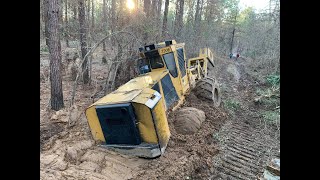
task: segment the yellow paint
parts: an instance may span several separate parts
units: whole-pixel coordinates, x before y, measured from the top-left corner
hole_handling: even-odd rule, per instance
[[[94,139],[94,140],[99,141],[105,142],[105,140],[100,123],[98,119],[98,117],[96,111],[95,106],[92,106],[87,109],[86,110],[86,118],[87,116],[89,126],[91,130],[92,135]]]
[[[188,80],[189,81],[187,72],[186,73],[184,77],[182,77],[182,72],[181,74],[180,68],[178,68],[179,72],[179,75],[181,79],[182,92],[183,96],[189,89],[189,84]],[[184,45],[185,45],[184,43],[180,43],[175,45],[176,49],[182,48],[183,50],[183,54],[185,61],[186,59]],[[176,52],[176,61],[177,67],[179,67],[178,56]],[[185,66],[186,72],[187,70],[187,67],[185,62]]]
[[[146,88],[150,88],[159,80],[165,75],[168,73],[168,70],[164,69],[166,70],[161,70],[150,72],[146,74],[137,77],[131,80],[125,84],[121,86],[115,91],[103,97],[97,101],[93,104],[91,106],[95,105],[110,104],[118,103],[123,102],[127,102],[132,101],[135,97],[139,95],[142,90]]]
[[[167,119],[165,112],[163,101],[160,100],[157,104],[153,109],[152,111],[154,116],[154,118],[156,125],[159,139],[160,145],[161,147],[165,147],[167,144],[169,140],[170,136],[170,132]],[[163,97],[162,99],[164,99]]]
[[[175,78],[174,78],[170,75],[172,81],[178,95],[180,99],[181,99],[181,98],[183,94],[181,75],[181,71],[180,70],[178,61],[178,57],[175,45],[170,45],[172,46],[171,48],[174,53],[176,67],[178,72],[178,76]]]
[[[142,90],[140,94],[133,99],[132,102],[141,103],[139,104],[144,104],[148,101],[150,97],[152,97],[155,92],[155,90],[148,88],[146,88]]]
[[[158,143],[154,126],[152,119],[151,113],[150,109],[146,106],[142,104],[134,103],[132,103],[137,117],[138,122],[138,126],[140,133],[141,138],[143,142],[152,143]]]
[[[166,54],[172,52],[171,48],[170,47],[170,46],[166,47],[165,47],[158,50],[159,54],[161,55]]]
[[[189,81],[188,76],[186,71],[186,75],[182,78],[183,85],[182,83],[183,89],[183,94],[184,96],[189,89],[191,87],[189,85]]]
[[[213,55],[212,51],[208,48],[201,48],[199,52],[199,57],[208,58],[212,61],[213,61]]]

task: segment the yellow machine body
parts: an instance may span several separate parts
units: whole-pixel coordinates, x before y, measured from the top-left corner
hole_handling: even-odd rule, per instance
[[[177,107],[184,101],[184,97],[192,85],[190,81],[194,82],[197,75],[193,74],[196,63],[200,64],[202,59],[205,67],[207,62],[203,60],[212,52],[208,49],[200,52],[200,57],[191,59],[187,64],[185,56],[184,43],[177,44],[174,40],[142,47],[140,50],[140,56],[145,63],[141,65],[144,69],[139,76],[129,81],[114,91],[101,98],[86,109],[86,115],[91,132],[94,139],[101,142],[101,146],[109,148],[128,154],[144,157],[157,157],[164,153],[170,137],[170,133],[166,113],[167,110]],[[199,71],[200,67],[196,67],[196,71]]]

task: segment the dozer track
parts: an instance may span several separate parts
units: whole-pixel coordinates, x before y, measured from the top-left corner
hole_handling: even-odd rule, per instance
[[[264,139],[261,139],[261,132],[255,127],[254,123],[250,124],[247,124],[241,120],[236,119],[230,123],[227,123],[222,129],[221,135],[222,134],[226,135],[225,140],[221,145],[221,153],[214,158],[214,175],[209,179],[218,180],[254,180],[258,179],[263,174],[264,166],[270,157],[275,156],[276,152],[275,150],[268,152],[266,150],[270,149]]]

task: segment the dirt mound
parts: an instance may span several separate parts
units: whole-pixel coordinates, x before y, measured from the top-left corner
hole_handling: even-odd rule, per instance
[[[178,114],[175,121],[174,122],[174,127],[178,134],[193,134],[199,130],[202,123],[205,119],[205,113],[202,111],[192,107],[186,107],[181,109],[176,113]]]
[[[133,176],[140,165],[144,164],[148,160],[127,156],[96,146],[94,141],[91,138],[89,130],[86,124],[82,124],[81,126],[76,126],[68,131],[70,132],[63,136],[57,137],[52,146],[42,151],[40,155],[40,178],[44,180],[51,179],[96,179],[94,180],[103,179],[108,180],[129,179]]]

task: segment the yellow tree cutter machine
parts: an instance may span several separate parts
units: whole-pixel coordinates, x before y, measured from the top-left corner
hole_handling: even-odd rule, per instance
[[[86,110],[86,115],[91,132],[94,139],[99,142],[100,146],[110,148],[122,153],[148,158],[157,157],[164,153],[170,137],[170,132],[167,120],[166,112],[169,108],[174,110],[183,103],[186,95],[193,89],[196,95],[200,97],[212,100],[214,106],[220,106],[220,92],[218,83],[212,73],[212,69],[214,66],[213,55],[209,48],[200,49],[199,57],[192,58],[187,61],[185,56],[184,43],[177,44],[175,40],[172,40],[149,45],[139,48],[141,58],[139,67],[140,75],[121,86],[116,90],[100,99],[91,105]]]

